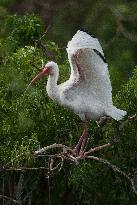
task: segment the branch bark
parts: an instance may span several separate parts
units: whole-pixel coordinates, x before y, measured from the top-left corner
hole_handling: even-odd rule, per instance
[[[118,167],[117,166],[112,164],[108,161],[104,159],[98,157],[92,156],[88,156],[85,158],[90,159],[103,163],[103,164],[108,166],[109,167],[114,171],[125,177],[130,184],[131,184],[133,192],[136,194],[137,194],[137,191],[136,186],[134,180],[130,177],[129,176],[128,174],[127,174]]]
[[[72,153],[73,154],[75,154],[75,152],[69,147],[65,145],[61,144],[55,144],[57,143],[50,145],[40,149],[37,151],[36,150],[34,154],[37,154],[35,155],[40,154],[41,154],[45,152],[50,149],[57,148],[61,148],[65,151],[68,151]]]
[[[20,205],[20,203],[14,199],[10,198],[12,197],[3,196],[5,195],[0,195],[0,198],[3,199],[4,199],[12,203]]]

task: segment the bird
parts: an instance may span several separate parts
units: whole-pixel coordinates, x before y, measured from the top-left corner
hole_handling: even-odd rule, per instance
[[[76,33],[68,43],[66,49],[68,54],[68,58],[70,65],[71,71],[69,79],[65,83],[58,84],[59,74],[59,69],[58,64],[52,61],[46,63],[37,75],[32,80],[29,85],[33,84],[37,81],[48,75],[48,79],[46,87],[47,92],[49,97],[61,105],[70,109],[74,111],[81,119],[83,123],[83,132],[77,144],[74,149],[76,156],[82,156],[84,152],[85,147],[87,143],[89,134],[88,133],[88,124],[89,120],[98,121],[101,117],[108,116],[118,121],[122,120],[126,116],[127,112],[117,108],[113,105],[112,96],[112,88],[108,69],[108,65],[105,58],[101,45],[96,37],[84,29],[79,29]]]

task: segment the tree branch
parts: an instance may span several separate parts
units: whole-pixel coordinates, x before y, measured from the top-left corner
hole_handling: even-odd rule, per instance
[[[137,42],[137,35],[133,34],[126,29],[123,24],[124,21],[128,21],[128,19],[125,19],[125,18],[122,14],[115,6],[109,5],[107,6],[113,15],[115,16],[117,24],[117,29],[116,34],[119,35],[117,34],[121,34],[126,38],[130,40],[130,41]]]
[[[109,167],[114,171],[125,177],[129,182],[131,184],[133,192],[136,194],[137,194],[137,191],[136,186],[134,180],[130,177],[129,176],[129,175],[124,172],[119,168],[115,165],[112,164],[108,161],[104,159],[98,157],[92,156],[88,156],[85,158],[90,159],[103,163],[103,164],[108,166]]]
[[[0,195],[0,198],[3,199],[4,199],[11,202],[12,203],[20,205],[20,203],[19,202],[15,200],[10,197],[4,196],[5,195]]]
[[[68,151],[75,155],[75,152],[69,147],[65,145],[61,144],[55,144],[57,143],[50,145],[40,149],[37,151],[35,151],[34,155],[35,153],[35,155],[44,153],[46,151],[50,149],[57,148],[63,148],[64,152],[67,152]]]
[[[85,156],[86,155],[93,152],[99,151],[107,147],[109,147],[113,145],[110,143],[108,143],[94,148],[89,149],[89,151],[85,152]]]

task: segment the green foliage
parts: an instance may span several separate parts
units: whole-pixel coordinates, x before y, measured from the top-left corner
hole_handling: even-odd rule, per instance
[[[122,91],[122,93],[120,92],[119,91],[116,97],[116,102],[122,105],[120,106],[122,107],[130,113],[128,114],[131,114],[136,113],[137,107],[137,102],[136,104],[137,100],[137,66],[134,70],[133,75],[127,84],[123,86]],[[122,100],[123,99],[125,100]]]
[[[59,64],[60,70],[60,76],[59,83],[68,79],[69,74],[67,56],[65,51],[59,47],[56,43],[49,41],[47,36],[43,35],[45,30],[39,17],[33,14],[28,14],[24,16],[10,15],[3,17],[3,28],[0,34],[0,105],[0,139],[2,143],[0,145],[0,164],[4,165],[10,161],[13,167],[28,166],[42,166],[46,162],[41,159],[35,159],[31,154],[40,147],[54,143],[62,143],[73,147],[81,133],[81,123],[78,117],[70,111],[56,104],[49,99],[43,85],[44,81],[39,82],[34,87],[30,87],[26,93],[25,90],[31,79],[35,76],[42,64],[50,60],[54,60]],[[136,198],[127,182],[119,176],[114,174],[110,169],[94,162],[84,162],[76,166],[66,163],[61,171],[50,177],[51,195],[51,201],[53,205],[67,204],[82,205],[88,204],[103,205],[117,204],[122,205],[135,204]],[[119,65],[129,72],[128,67],[125,63],[130,62],[134,59],[130,52],[126,51],[110,60],[110,73],[115,93],[120,90],[114,98],[115,105],[122,109],[127,110],[130,115],[135,114],[137,107],[137,68],[135,68],[131,78],[125,84],[125,77],[117,67],[117,63],[119,60]],[[137,132],[136,134],[137,126],[136,122],[132,122],[124,131],[116,145],[98,154],[98,156],[107,159],[127,172],[132,172],[136,167],[136,162]],[[39,172],[34,175],[30,173],[25,175],[28,187],[24,188],[24,192],[32,191],[32,204],[48,204],[48,195],[47,180],[44,172]],[[97,139],[90,139],[89,146],[99,145],[109,141],[116,125],[113,121],[100,134],[102,136]],[[115,24],[112,17],[108,22],[103,24],[103,30],[106,39],[114,33]],[[90,123],[90,134],[94,134],[95,123]],[[113,44],[109,53],[110,56],[115,53],[116,46]],[[88,24],[90,17],[95,18],[90,12],[85,20]],[[127,7],[121,7],[122,11],[127,14]],[[84,16],[85,14],[82,5],[80,8]],[[97,33],[100,35],[101,28],[97,28]],[[76,15],[77,24],[80,24]],[[108,17],[106,13],[104,20]],[[93,25],[94,30],[97,25]],[[60,30],[55,36],[60,34]],[[122,42],[119,46],[122,48]],[[77,5],[74,10],[77,10]]]
[[[97,162],[83,162],[83,163],[74,168],[71,172],[71,176],[69,178],[69,184],[73,191],[73,197],[75,198],[76,204],[92,204],[93,202],[96,204],[131,204],[135,204],[136,197],[133,193],[132,195],[129,184],[121,177],[114,173],[103,165],[97,164]],[[114,164],[116,164],[123,170],[127,172],[133,172],[133,170],[136,170],[136,162],[137,158],[136,154],[137,140],[137,123],[132,121],[120,136],[118,140],[118,144],[111,148],[106,150],[98,155],[102,157],[102,158],[106,158]],[[124,85],[118,93],[114,100],[116,105],[120,108],[127,110],[128,114],[131,115],[135,114],[137,109],[137,68],[134,69],[133,75],[129,81],[129,82]],[[108,140],[109,136],[111,137],[113,133],[113,129],[115,126],[114,122],[107,127],[103,136],[104,139]],[[100,139],[100,144],[102,141]],[[77,195],[74,194],[77,193]]]
[[[41,37],[43,30],[43,26],[39,18],[33,14],[29,14],[22,17],[23,16],[12,15],[14,16],[8,16],[5,18],[4,25],[3,24],[5,33],[7,33],[11,32],[9,37],[13,39],[14,39],[14,41],[18,43],[18,46],[32,45],[35,42],[33,41]]]
[[[8,37],[2,40],[5,44],[1,43],[1,50],[5,49],[5,53],[1,56],[3,63],[1,67],[0,83],[1,87],[0,94],[1,98],[0,102],[1,108],[1,116],[0,114],[1,122],[1,138],[3,138],[3,144],[5,144],[7,148],[8,157],[3,153],[0,157],[1,162],[5,162],[9,160],[9,155],[11,159],[17,156],[10,153],[16,153],[14,149],[18,147],[20,154],[24,152],[22,144],[22,140],[26,139],[26,142],[28,137],[27,148],[31,150],[29,140],[33,139],[33,136],[37,136],[34,138],[41,141],[41,144],[54,142],[56,140],[63,139],[65,134],[66,141],[69,135],[73,135],[69,133],[72,130],[69,128],[75,124],[74,119],[73,122],[69,122],[68,118],[74,114],[70,113],[63,108],[59,108],[59,106],[51,102],[50,103],[44,88],[40,86],[44,83],[42,82],[34,87],[30,88],[29,92],[25,92],[26,87],[32,78],[39,71],[32,64],[40,68],[42,60],[45,62],[53,58],[59,62],[63,62],[62,58],[64,54],[61,54],[61,51],[58,47],[54,42],[50,42],[43,39],[41,43],[45,43],[47,55],[44,56],[43,50],[36,45],[34,45],[34,39],[29,43],[33,45],[27,45],[29,40],[32,36],[31,34],[32,29],[36,35],[36,41],[39,37],[36,32],[38,24],[34,24],[33,30],[32,27],[28,30],[29,25],[37,19],[37,22],[40,22],[39,18],[33,15],[29,16],[27,15],[22,18],[15,16],[11,17],[11,22],[14,18],[13,28]],[[61,73],[62,79],[60,79],[60,82],[64,80],[67,77],[66,72],[68,64],[65,62],[61,67]],[[19,38],[23,30],[25,38]],[[13,145],[15,144],[15,147],[6,142],[12,140]],[[9,38],[13,42],[9,48]],[[60,128],[61,124],[64,129],[62,131]],[[19,47],[24,44],[28,46]],[[33,148],[36,149],[35,145]],[[39,29],[42,30],[42,27]]]

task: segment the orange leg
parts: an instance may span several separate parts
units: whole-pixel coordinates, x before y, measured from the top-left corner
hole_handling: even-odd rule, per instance
[[[78,155],[82,156],[84,152],[84,149],[87,143],[88,137],[88,123],[86,117],[86,115],[85,115],[84,128],[83,132],[74,150],[75,151],[77,156],[80,156]]]

